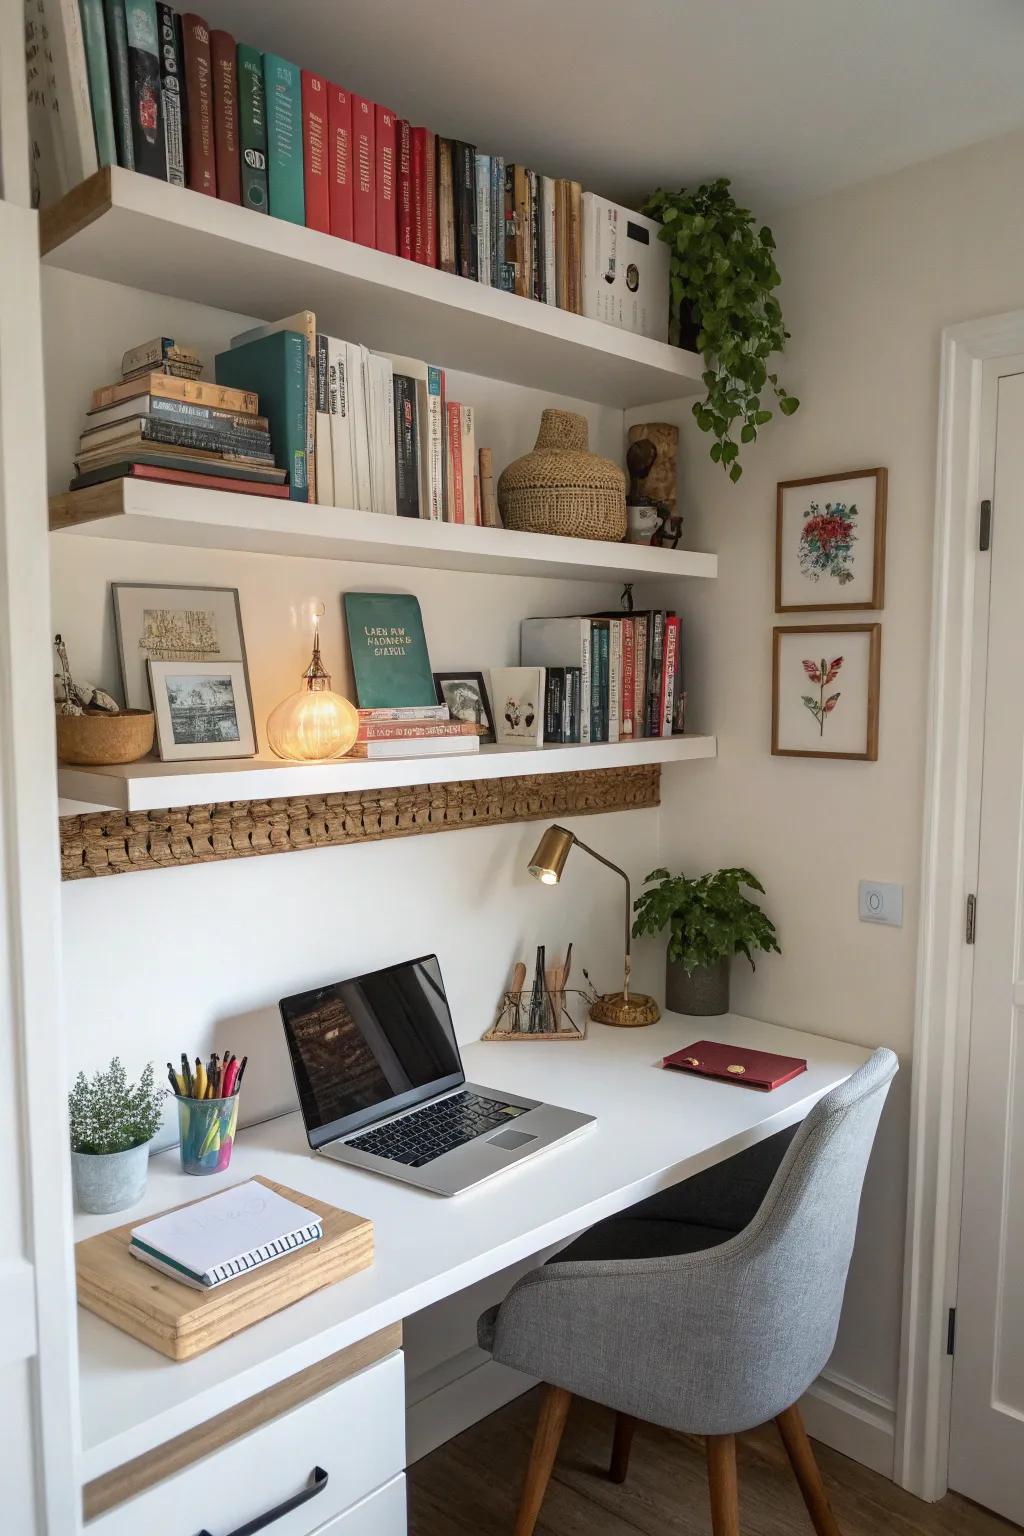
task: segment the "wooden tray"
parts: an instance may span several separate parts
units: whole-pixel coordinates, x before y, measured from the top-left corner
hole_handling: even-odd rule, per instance
[[[75,1246],[78,1304],[173,1360],[187,1360],[316,1290],[370,1266],[374,1258],[373,1222],[257,1175],[256,1181],[319,1215],[325,1232],[322,1240],[207,1292],[196,1291],[131,1256],[129,1249],[131,1230],[141,1224],[138,1219],[80,1242]]]

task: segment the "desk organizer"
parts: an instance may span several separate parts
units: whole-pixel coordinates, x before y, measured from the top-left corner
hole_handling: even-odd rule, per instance
[[[593,999],[589,993],[574,989],[555,992],[544,990],[539,994],[535,988],[504,992],[494,1025],[481,1038],[486,1041],[539,1040],[582,1040],[586,1038],[588,1008]]]

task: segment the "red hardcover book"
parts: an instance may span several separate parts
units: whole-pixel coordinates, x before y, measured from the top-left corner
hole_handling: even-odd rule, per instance
[[[661,1066],[769,1092],[807,1071],[806,1059],[786,1057],[775,1053],[755,1051],[744,1047],[705,1040],[700,1040],[664,1058]]]
[[[671,736],[678,655],[680,620],[676,615],[668,614],[665,618],[661,680],[660,705],[661,735],[665,737]]]
[[[353,238],[359,243],[373,247],[376,242],[375,172],[376,160],[374,103],[352,93],[353,199]]]
[[[213,196],[217,196],[211,51],[209,30],[204,20],[193,12],[181,15],[186,111],[186,180],[189,188]]]
[[[302,69],[301,84],[305,225],[328,234],[331,230],[330,215],[330,186],[328,168],[329,126],[328,87],[325,78]]]
[[[375,242],[378,249],[393,254],[397,253],[397,120],[392,110],[376,105],[375,110]]]
[[[209,33],[213,88],[213,119],[217,194],[220,198],[237,204],[241,204],[241,184],[237,52],[235,39],[224,30],[214,30]]]
[[[353,240],[353,164],[352,141],[352,108],[350,92],[331,83],[328,87],[328,120],[330,151],[329,176],[329,205],[330,233],[341,238]]]
[[[446,403],[447,431],[446,435],[447,489],[446,521],[461,524],[465,522],[465,492],[463,472],[462,435],[462,408],[460,402],[450,401]]]
[[[620,738],[631,739],[635,736],[634,717],[635,674],[635,626],[632,617],[624,616],[621,621],[621,679]]]
[[[413,256],[416,261],[433,267],[437,267],[437,185],[436,136],[427,128],[415,127],[411,130],[412,140],[412,182],[414,243]]]
[[[397,253],[406,259],[413,259],[413,219],[411,126],[406,120],[397,120]]]

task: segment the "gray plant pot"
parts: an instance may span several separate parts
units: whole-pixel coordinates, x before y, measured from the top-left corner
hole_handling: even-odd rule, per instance
[[[119,1211],[139,1203],[145,1191],[148,1171],[149,1143],[120,1152],[108,1154],[71,1153],[74,1188],[78,1207],[83,1212],[106,1214]]]
[[[729,1008],[730,960],[726,958],[710,966],[696,968],[689,976],[679,961],[668,959],[666,970],[666,1008],[673,1012],[697,1016],[713,1016],[727,1013]]]

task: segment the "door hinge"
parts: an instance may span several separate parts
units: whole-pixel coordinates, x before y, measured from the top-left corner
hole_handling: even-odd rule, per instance
[[[948,1356],[953,1356],[955,1352],[956,1326],[957,1308],[951,1307],[948,1312],[947,1333],[947,1343],[946,1352]]]
[[[965,941],[967,945],[974,945],[976,938],[977,916],[977,899],[974,893],[967,895],[966,906]]]
[[[992,520],[992,501],[988,499],[983,499],[980,504],[979,539],[979,549],[984,552],[989,550],[991,546]]]

